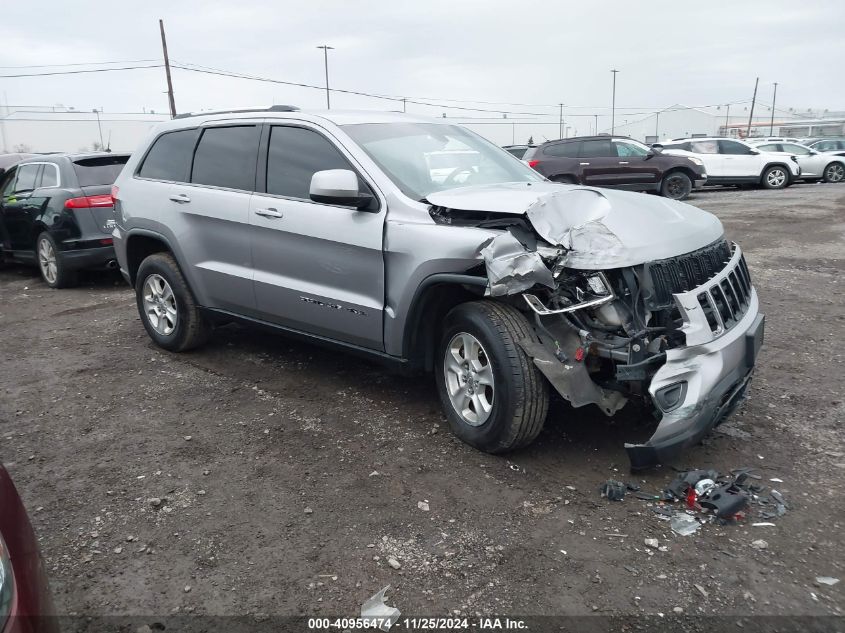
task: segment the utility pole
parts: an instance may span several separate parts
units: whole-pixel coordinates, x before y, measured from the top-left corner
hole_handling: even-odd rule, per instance
[[[726,105],[726,109],[725,130],[725,136],[729,136],[729,119],[730,107],[730,103],[729,103],[727,104]]]
[[[403,109],[403,113],[406,113],[406,104],[407,98],[402,97]]]
[[[598,115],[596,114],[594,114],[595,124],[594,129],[594,134],[597,135],[598,135]]]
[[[170,111],[172,118],[176,116],[176,111],[174,94],[172,82],[170,65],[163,21],[160,19],[159,21],[164,60],[166,75],[168,90],[168,95]]]
[[[611,132],[612,136],[615,132],[615,105],[616,83],[616,76],[619,71],[615,69],[612,69],[611,72],[613,75],[612,101],[612,111]]]
[[[657,141],[659,141],[659,116],[660,112],[658,111],[654,114],[656,114],[655,137],[656,136]]]
[[[324,53],[325,82],[326,84],[326,97],[327,109],[330,109],[330,98],[329,77],[328,70],[327,51],[335,48],[327,45],[322,45],[315,47],[319,49],[323,49]],[[404,105],[404,98],[403,103]]]
[[[564,123],[563,116],[563,108],[564,104],[560,102],[559,106],[560,110],[559,111],[559,138],[563,138]]]
[[[771,116],[770,123],[770,136],[773,136],[773,123],[775,114],[775,110],[776,98],[778,82],[774,82],[774,92],[773,96]]]
[[[755,87],[753,95],[750,114],[747,128],[746,133],[746,138],[750,138],[750,131],[752,123],[755,104],[756,102],[756,97],[758,86],[759,80],[758,76],[755,81]]]

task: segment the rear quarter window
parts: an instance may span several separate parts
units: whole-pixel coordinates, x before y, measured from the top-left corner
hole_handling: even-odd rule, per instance
[[[140,177],[161,180],[180,182],[188,182],[190,164],[198,133],[198,129],[194,128],[165,133],[157,138],[144,159],[138,174]]]
[[[80,187],[96,186],[101,185],[112,185],[128,160],[128,155],[115,156],[107,156],[87,158],[73,161],[73,168],[76,174]]]
[[[574,158],[578,156],[578,151],[581,144],[577,142],[572,142],[568,143],[558,143],[547,146],[542,150],[542,153],[549,156],[560,157]]]

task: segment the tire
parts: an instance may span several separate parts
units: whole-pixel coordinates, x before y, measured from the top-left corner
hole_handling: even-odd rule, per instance
[[[35,247],[38,266],[43,281],[51,288],[66,288],[76,285],[78,278],[76,270],[70,270],[58,255],[60,251],[53,237],[46,231],[38,235]]]
[[[692,190],[692,181],[685,173],[678,171],[668,173],[664,178],[661,185],[661,195],[667,198],[675,200],[683,200],[687,198]]]
[[[783,189],[789,185],[791,176],[788,168],[780,165],[774,165],[764,170],[761,180],[762,186],[767,189]]]
[[[444,328],[435,356],[435,373],[438,392],[444,412],[453,433],[463,441],[482,451],[495,454],[511,451],[530,444],[542,430],[549,404],[548,383],[519,345],[522,338],[536,338],[525,316],[509,305],[491,301],[476,301],[462,304],[451,310],[444,320]],[[482,370],[475,372],[467,372],[468,365],[460,361],[467,358],[479,360],[476,364]],[[473,379],[474,385],[469,385],[457,372],[463,372]],[[453,399],[458,403],[465,402],[467,408],[460,412]],[[467,353],[476,342],[480,348],[476,353]]]
[[[176,261],[170,253],[156,253],[144,259],[139,268],[135,286],[137,307],[143,324],[150,338],[159,346],[169,351],[178,352],[186,351],[200,346],[208,340],[212,331],[211,325],[204,317]]]
[[[835,161],[827,165],[824,170],[824,181],[828,183],[839,183],[845,181],[845,165],[841,162]]]

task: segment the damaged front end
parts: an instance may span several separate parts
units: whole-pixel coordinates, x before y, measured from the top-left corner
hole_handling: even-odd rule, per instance
[[[440,206],[432,207],[431,214],[437,222],[503,230],[480,245],[488,280],[486,295],[510,302],[524,311],[533,322],[536,338],[519,343],[552,385],[574,408],[594,403],[609,417],[634,398],[649,403],[660,421],[654,434],[645,444],[625,444],[633,470],[665,462],[699,440],[736,408],[743,399],[763,334],[763,316],[758,313],[758,300],[739,246],[725,241],[718,220],[687,205],[667,206],[655,213],[648,197],[624,198],[615,193],[584,188],[564,188],[538,194],[522,213],[490,213]],[[620,206],[646,207],[649,212],[620,217]],[[683,224],[693,223],[692,232],[683,233]],[[690,209],[709,218],[691,215]]]

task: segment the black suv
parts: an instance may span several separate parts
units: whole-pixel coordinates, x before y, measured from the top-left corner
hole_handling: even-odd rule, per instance
[[[85,268],[116,268],[116,262],[111,234],[114,224],[111,186],[129,158],[129,154],[91,153],[87,154],[52,154],[30,158],[7,169],[0,182],[0,264],[10,261],[38,264],[43,280],[52,288],[66,287],[75,284],[77,270]]]
[[[526,152],[523,158],[533,168],[551,180],[558,182],[641,191],[657,192],[666,197],[678,200],[686,198],[693,189],[703,186],[707,178],[702,161],[696,158],[665,155],[658,149],[651,148],[635,140],[626,137],[592,136],[550,141]]]

